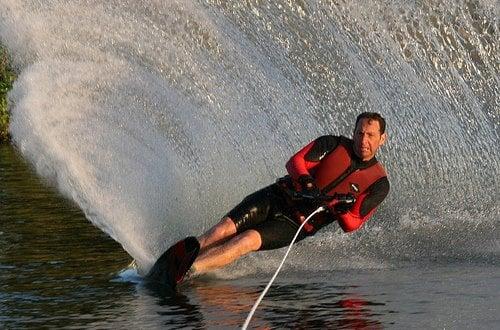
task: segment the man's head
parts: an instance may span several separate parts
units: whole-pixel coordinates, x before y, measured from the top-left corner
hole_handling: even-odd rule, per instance
[[[354,144],[354,150],[357,156],[361,158],[364,161],[368,161],[374,157],[379,147],[384,144],[387,137],[385,130],[386,125],[385,120],[380,114],[371,112],[363,112],[357,118],[353,136]]]

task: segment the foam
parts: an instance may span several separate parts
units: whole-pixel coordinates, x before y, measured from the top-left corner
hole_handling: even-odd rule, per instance
[[[380,155],[390,174],[391,194],[367,229],[347,237],[334,226],[326,231],[327,238],[303,245],[311,251],[321,250],[314,263],[318,268],[339,267],[389,267],[399,260],[428,258],[422,237],[430,235],[431,244],[450,257],[475,258],[461,250],[469,243],[481,252],[482,238],[471,235],[454,247],[453,235],[476,231],[489,238],[492,232],[462,220],[463,214],[475,215],[485,229],[498,220],[499,153],[498,148],[498,81],[492,49],[495,40],[484,22],[495,23],[486,3],[475,8],[457,5],[462,16],[456,16],[453,5],[432,9],[401,1],[369,9],[364,2],[335,5],[309,4],[303,8],[281,5],[249,8],[237,5],[193,4],[182,1],[157,2],[115,1],[102,2],[83,1],[19,2],[1,0],[0,39],[7,46],[19,76],[9,97],[12,114],[11,131],[15,144],[39,172],[79,205],[90,221],[123,245],[142,269],[147,269],[167,246],[184,236],[202,233],[248,193],[271,182],[285,172],[283,165],[291,153],[320,134],[351,134],[353,120],[360,111],[380,111],[389,121],[389,142]],[[273,251],[267,264],[264,256],[246,259],[244,268],[253,269],[258,263],[271,270],[280,253]],[[290,261],[292,267],[306,267],[310,254],[303,252]],[[381,16],[366,14],[372,10],[384,12]]]

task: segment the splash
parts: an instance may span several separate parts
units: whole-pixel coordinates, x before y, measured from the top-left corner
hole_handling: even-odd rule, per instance
[[[53,1],[45,2],[0,0],[0,41],[8,47],[19,76],[9,97],[12,114],[11,132],[14,142],[39,172],[79,205],[90,221],[121,243],[142,269],[147,269],[167,246],[183,236],[201,233],[250,191],[272,182],[284,173],[283,164],[296,149],[321,134],[350,134],[353,120],[360,111],[380,111],[389,121],[389,142],[380,156],[390,175],[392,193],[366,229],[348,237],[333,227],[314,240],[303,244],[304,250],[319,252],[314,267],[384,267],[405,260],[422,260],[438,258],[494,260],[498,255],[498,194],[499,160],[498,141],[499,91],[498,32],[494,1],[446,1],[439,5],[432,3],[338,1],[330,4],[287,1],[264,4],[204,1],[141,2],[137,1]],[[247,259],[248,268],[266,264],[265,255]],[[307,267],[308,253],[299,252],[294,267]],[[271,253],[270,264],[275,265],[281,254]]]

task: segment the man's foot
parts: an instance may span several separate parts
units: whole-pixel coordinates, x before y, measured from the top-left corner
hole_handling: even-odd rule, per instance
[[[179,241],[162,254],[146,276],[147,280],[164,284],[173,289],[175,288],[177,284],[183,281],[186,273],[190,268],[197,256],[199,252],[200,245],[195,237],[187,237],[186,239]]]
[[[177,284],[181,283],[185,278],[187,273],[192,269],[195,269],[191,266],[198,255],[200,249],[200,245],[198,241],[195,237],[187,237],[186,239],[180,242],[176,249],[175,254],[175,266],[172,268],[175,269],[175,275],[174,275],[176,283]]]

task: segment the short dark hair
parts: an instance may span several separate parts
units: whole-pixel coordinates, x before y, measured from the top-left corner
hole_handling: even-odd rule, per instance
[[[380,129],[380,133],[384,135],[386,127],[386,122],[384,118],[378,113],[372,112],[364,112],[360,114],[359,114],[356,120],[355,127],[357,127],[358,122],[362,119],[368,119],[369,121],[374,120],[378,121],[379,123]]]

